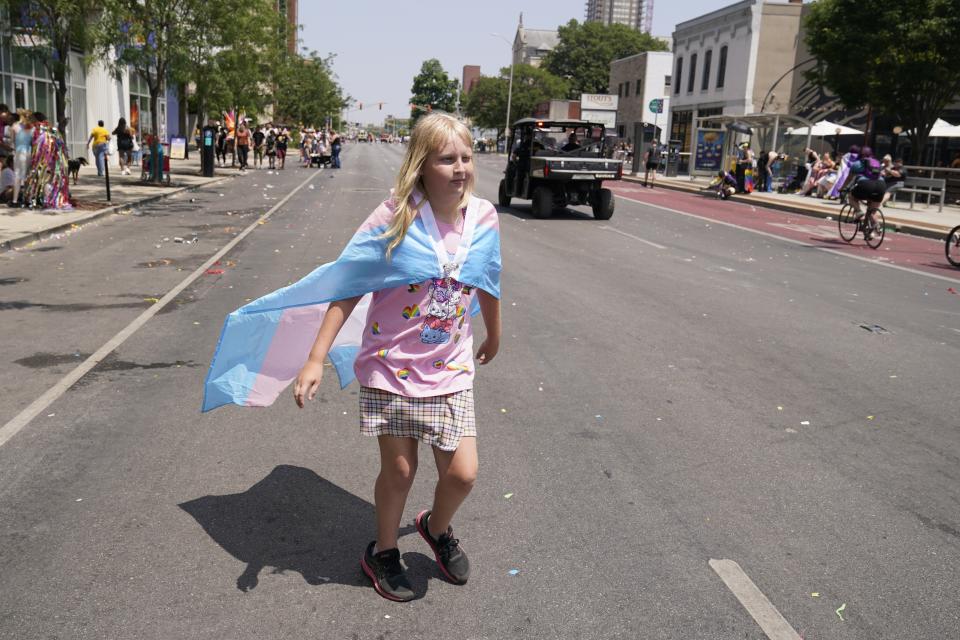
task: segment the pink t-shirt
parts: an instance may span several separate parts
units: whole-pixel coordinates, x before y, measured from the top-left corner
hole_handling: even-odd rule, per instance
[[[425,282],[373,292],[366,325],[354,368],[358,383],[411,398],[442,395],[472,388],[474,376],[473,341],[469,311],[476,291],[451,278],[436,278]],[[436,221],[449,255],[453,257],[460,242],[463,218],[455,226]]]

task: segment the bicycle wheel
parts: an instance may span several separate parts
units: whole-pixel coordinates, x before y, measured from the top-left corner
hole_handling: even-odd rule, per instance
[[[865,229],[864,234],[867,245],[874,249],[879,248],[883,241],[885,236],[885,222],[882,210],[878,209],[868,209],[868,214],[872,212],[876,221],[874,226],[872,235],[868,235],[867,226],[869,224],[865,219]]]
[[[960,267],[960,225],[952,229],[947,238],[945,248],[946,257],[949,263],[956,267]]]
[[[838,225],[841,238],[848,243],[854,239],[859,229],[859,222],[856,218],[856,213],[852,205],[846,202],[841,208],[838,218]]]

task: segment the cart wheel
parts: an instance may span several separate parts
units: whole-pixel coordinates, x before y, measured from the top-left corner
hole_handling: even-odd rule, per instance
[[[542,219],[548,218],[552,215],[554,204],[552,191],[549,187],[541,186],[536,188],[533,194],[532,205],[532,212],[535,217]]]
[[[614,212],[615,204],[613,193],[610,189],[603,188],[596,192],[593,198],[592,207],[595,219],[600,220],[607,220],[611,218]]]
[[[499,184],[498,195],[498,202],[501,207],[510,207],[512,198],[507,194],[505,180],[502,179]]]

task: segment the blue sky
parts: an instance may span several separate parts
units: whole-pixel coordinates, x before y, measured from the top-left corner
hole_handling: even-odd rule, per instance
[[[412,81],[424,59],[437,58],[452,77],[461,78],[463,65],[480,64],[482,74],[491,75],[510,62],[510,44],[490,35],[497,32],[512,42],[521,10],[525,27],[551,29],[574,18],[583,21],[585,0],[481,0],[475,3],[400,2],[384,0],[351,0],[335,2],[299,0],[299,19],[303,27],[301,34],[302,45],[323,54],[336,53],[334,69],[344,90],[365,105],[363,111],[352,111],[347,118],[352,121],[380,123],[387,114],[406,117]],[[655,0],[653,34],[669,35],[677,23],[731,4],[736,0]],[[386,103],[380,112],[375,104],[382,101]]]

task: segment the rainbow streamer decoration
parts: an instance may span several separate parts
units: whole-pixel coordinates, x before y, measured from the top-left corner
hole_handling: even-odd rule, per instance
[[[45,121],[34,126],[33,155],[22,191],[24,200],[31,208],[50,209],[72,209],[69,192],[68,169],[68,159],[65,140],[56,128]]]

